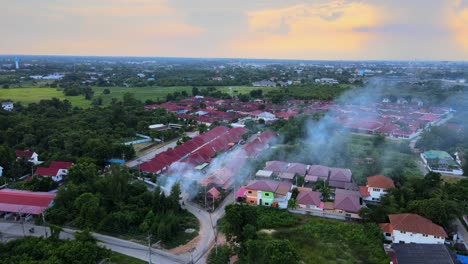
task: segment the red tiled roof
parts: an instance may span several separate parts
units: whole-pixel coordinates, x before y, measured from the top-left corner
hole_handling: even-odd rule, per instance
[[[215,198],[213,199],[217,199],[219,198],[220,192],[214,187],[212,187],[207,193],[211,195],[211,197]]]
[[[16,150],[15,152],[17,157],[24,157],[31,158],[34,153],[33,151],[27,150]]]
[[[266,165],[264,170],[278,172],[284,172],[287,168],[288,163],[281,161],[268,161],[267,160]]]
[[[56,161],[52,161],[49,167],[49,168],[53,168],[66,169],[70,168],[73,164],[72,162]]]
[[[334,208],[336,209],[340,209],[349,212],[355,213],[359,212],[360,208],[362,207],[360,203],[360,193],[356,191],[337,189],[335,193]]]
[[[366,186],[359,186],[359,190],[360,194],[362,197],[366,197],[370,196],[370,194],[368,190],[368,187]]]
[[[300,163],[290,163],[286,171],[287,172],[302,175],[300,176],[304,176],[306,173],[306,172],[308,165],[307,165]]]
[[[245,197],[246,188],[245,186],[241,186],[237,192],[236,191],[236,196],[237,198],[241,198]]]
[[[351,182],[352,180],[352,174],[351,170],[347,169],[339,168],[330,168],[330,181],[336,181]]]
[[[55,193],[37,192],[22,191],[16,190],[4,189],[0,191],[0,211],[7,212],[11,212],[37,215],[43,212],[50,204],[56,195]]]
[[[320,192],[308,191],[300,191],[296,199],[298,204],[308,205],[312,205],[319,206],[320,204],[320,200],[321,194]]]
[[[442,237],[447,239],[447,235],[442,227],[434,223],[428,219],[416,214],[407,213],[405,214],[392,214],[388,215],[390,221],[391,229],[396,230],[417,233],[430,235]]]
[[[377,175],[373,176],[367,177],[367,186],[372,187],[389,189],[387,188],[393,188],[395,187],[394,183],[392,179],[383,175]]]
[[[325,166],[319,165],[311,165],[308,175],[312,176],[323,177],[327,177],[328,179],[330,168]]]
[[[393,230],[392,229],[390,223],[383,223],[379,224],[380,229],[385,233],[392,233]]]
[[[48,176],[53,177],[51,176],[56,176],[58,172],[61,169],[57,168],[48,168],[41,167],[37,168],[34,174],[35,175]]]

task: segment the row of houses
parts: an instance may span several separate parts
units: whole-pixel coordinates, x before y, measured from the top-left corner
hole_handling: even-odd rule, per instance
[[[168,170],[171,165],[176,162],[182,162],[191,166],[198,166],[210,162],[217,154],[229,149],[242,140],[242,135],[248,131],[244,128],[229,128],[222,126],[218,126],[209,131],[199,135],[184,143],[170,150],[158,154],[150,160],[139,165],[140,171],[150,173],[163,173]]]

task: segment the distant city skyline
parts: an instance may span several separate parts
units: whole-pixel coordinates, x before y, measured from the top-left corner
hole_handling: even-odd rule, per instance
[[[65,1],[49,0],[39,1],[25,0],[11,1],[1,0],[0,21],[4,26],[0,27],[0,54],[103,56],[182,57],[329,60],[468,60],[468,0],[428,0],[396,1],[373,0],[351,1],[293,0],[287,1],[261,0],[255,1],[235,0],[101,0]]]

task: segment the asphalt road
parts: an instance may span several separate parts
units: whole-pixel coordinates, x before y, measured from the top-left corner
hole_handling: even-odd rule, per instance
[[[126,166],[132,168],[137,167],[138,165],[151,159],[156,155],[165,151],[169,149],[169,148],[173,148],[177,146],[177,140],[174,141],[155,150],[149,153],[136,158],[130,161],[126,162]],[[198,135],[198,132],[188,132],[190,133],[186,133],[186,135],[192,138]]]
[[[462,224],[458,218],[454,220],[455,225],[456,223],[457,228],[457,232],[459,236],[459,239],[462,240],[465,245],[465,246],[468,250],[468,232]]]
[[[148,247],[143,245],[109,236],[93,233],[94,237],[99,240],[99,244],[113,251],[137,258],[145,261],[149,261],[149,254]],[[14,239],[25,236],[45,236],[46,234],[50,235],[50,229],[44,227],[31,224],[25,224],[22,226],[20,222],[0,222],[0,232],[1,234],[0,239],[3,241]],[[161,250],[152,249],[151,259],[153,263],[169,264],[188,263],[190,262],[190,257],[188,254],[177,256]],[[60,233],[60,238],[65,239],[74,239],[73,233],[78,230],[65,229]],[[34,233],[29,232],[30,227],[35,229]],[[23,226],[25,228],[23,233]]]

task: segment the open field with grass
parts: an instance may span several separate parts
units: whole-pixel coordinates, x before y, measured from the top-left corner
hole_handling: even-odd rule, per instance
[[[112,254],[107,263],[114,264],[146,264],[147,262],[128,256],[116,252],[112,252]]]
[[[20,102],[25,105],[32,103],[38,102],[41,100],[45,100],[55,98],[62,100],[68,99],[72,104],[74,106],[85,108],[91,106],[91,101],[84,99],[84,96],[65,96],[62,91],[60,91],[54,88],[11,88],[9,89],[0,89],[0,101],[7,100],[11,100],[15,102]]]
[[[163,101],[169,93],[186,91],[190,96],[191,94],[192,87],[188,86],[175,86],[173,87],[92,87],[95,93],[93,98],[101,97],[103,100],[103,105],[108,105],[114,97],[115,98],[120,101],[125,93],[130,93],[134,94],[135,98],[143,102],[149,99],[155,101],[159,100]],[[84,96],[66,96],[59,90],[52,88],[26,87],[28,88],[20,88],[0,89],[0,100],[11,100],[15,102],[20,102],[26,105],[30,103],[38,102],[41,100],[50,99],[54,97],[63,100],[68,99],[74,106],[86,108],[91,106],[91,101],[84,99]],[[230,94],[230,87],[233,87],[233,95],[246,94],[253,90],[262,89],[264,94],[269,93],[267,92],[277,90],[280,88],[272,87],[233,86],[225,86],[221,87],[217,87],[218,90]],[[103,94],[104,89],[110,89],[110,94]],[[201,89],[205,87],[198,87]]]

